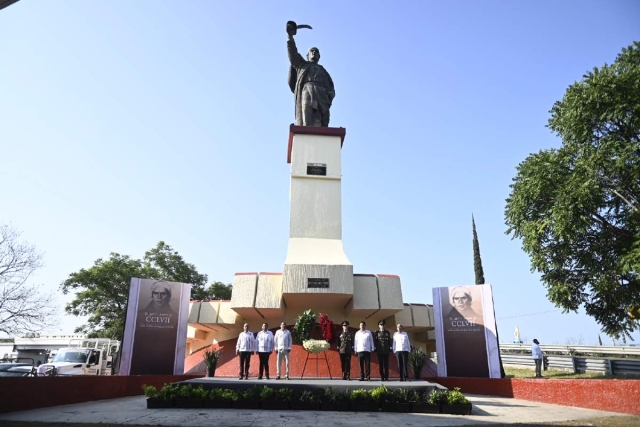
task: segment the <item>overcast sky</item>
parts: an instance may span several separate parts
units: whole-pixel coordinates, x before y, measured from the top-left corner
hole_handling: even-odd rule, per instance
[[[564,343],[569,340],[596,345],[600,327],[582,314],[563,314],[546,299],[546,291],[519,242],[505,235],[504,209],[515,167],[531,153],[561,144],[545,126],[553,103],[587,70],[613,61],[622,48],[640,38],[640,1],[506,1],[320,2],[109,0],[22,0],[0,12],[0,224],[11,224],[44,253],[45,267],[32,279],[46,290],[56,290],[69,274],[115,252],[139,258],[162,239],[213,280],[230,283],[236,271],[282,271],[288,240],[289,212],[289,168],[286,157],[289,124],[294,121],[293,97],[287,85],[286,20],[313,25],[313,30],[300,30],[296,39],[301,52],[316,45],[337,89],[330,125],[347,129],[343,152],[343,236],[346,253],[358,273],[399,274],[405,302],[432,303],[432,288],[474,283],[471,218],[475,214],[486,280],[492,284],[501,342],[511,342],[516,325],[527,340],[537,337],[542,343]],[[64,315],[54,333],[69,333],[82,321]],[[60,307],[69,300],[59,295]]]

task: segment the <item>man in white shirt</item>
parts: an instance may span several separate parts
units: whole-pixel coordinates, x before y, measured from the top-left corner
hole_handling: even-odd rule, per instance
[[[258,356],[259,356],[259,374],[258,379],[262,379],[264,371],[267,380],[270,379],[269,372],[269,359],[270,355],[274,350],[274,337],[272,332],[268,330],[267,322],[262,324],[262,330],[257,335],[256,339]]]
[[[255,339],[253,333],[249,331],[249,326],[247,322],[243,326],[243,331],[239,335],[236,346],[236,355],[240,355],[240,368],[239,379],[249,379],[249,372],[251,355],[255,354],[256,348]]]
[[[375,349],[373,337],[370,331],[366,329],[366,323],[363,321],[359,324],[360,328],[356,333],[354,339],[354,352],[357,353],[359,359],[360,373],[360,382],[365,380],[370,381],[370,360],[371,354]]]
[[[37,376],[40,377],[46,376],[46,373],[47,369],[46,365],[42,364],[41,361],[38,361],[37,364]]]
[[[537,339],[533,339],[532,350],[532,357],[535,363],[535,377],[542,377],[541,373],[541,369],[543,360],[543,353],[539,345],[539,341]]]
[[[403,326],[398,323],[397,330],[393,336],[393,340],[392,349],[397,359],[400,381],[409,381],[408,370],[408,358],[410,350],[410,342],[407,333],[403,331]]]
[[[285,364],[285,371],[286,379],[289,380],[289,357],[292,345],[292,337],[290,332],[286,328],[286,323],[283,321],[280,326],[280,329],[276,332],[274,340],[275,342],[277,370],[277,375],[276,380],[279,380],[281,376],[281,369],[282,361],[284,358]]]

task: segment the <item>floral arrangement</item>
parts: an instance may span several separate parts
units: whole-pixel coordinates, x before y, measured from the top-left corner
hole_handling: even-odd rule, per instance
[[[320,353],[325,351],[329,349],[330,345],[328,341],[322,340],[316,340],[310,339],[303,342],[303,346],[305,350],[311,353]]]
[[[327,342],[331,343],[333,339],[333,335],[334,325],[327,315],[321,313],[318,322],[322,332],[322,336]]]

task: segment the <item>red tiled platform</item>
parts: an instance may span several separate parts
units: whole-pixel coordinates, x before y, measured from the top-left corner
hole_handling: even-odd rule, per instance
[[[304,374],[304,378],[329,378],[328,361],[331,377],[336,378],[341,378],[341,364],[339,354],[335,344],[326,352],[326,362],[323,355],[310,355]],[[222,356],[215,373],[215,377],[226,377],[230,378],[237,377],[239,373],[239,356],[235,356],[236,339],[221,342],[217,345],[222,349]],[[300,378],[303,373],[303,367],[309,353],[300,345],[294,344],[290,356],[290,377]],[[204,348],[186,357],[184,374],[205,376],[206,369],[203,359]],[[251,357],[249,376],[258,377],[259,361],[257,353]],[[399,377],[395,355],[390,355],[389,362],[389,375],[391,379]],[[371,354],[371,377],[380,378],[377,355]],[[358,358],[353,356],[351,362],[351,378],[359,378],[359,367]],[[272,353],[269,359],[270,375],[275,377],[276,371],[276,354]],[[436,373],[426,365],[422,373],[422,377],[435,377]],[[209,348],[214,348],[218,346],[211,346]],[[284,361],[282,367],[284,371]]]

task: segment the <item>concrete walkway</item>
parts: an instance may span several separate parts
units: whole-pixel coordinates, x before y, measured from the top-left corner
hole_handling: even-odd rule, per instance
[[[468,395],[473,404],[473,412],[471,416],[463,416],[428,414],[370,413],[304,411],[278,411],[215,409],[162,409],[152,410],[146,409],[145,396],[138,396],[68,405],[4,414],[0,414],[0,425],[2,420],[84,423],[102,423],[180,426],[235,426],[242,427],[257,426],[261,427],[336,426],[355,426],[368,427],[372,425],[403,426],[452,426],[490,424],[543,423],[622,415],[615,413],[538,403],[514,399],[475,395]]]

